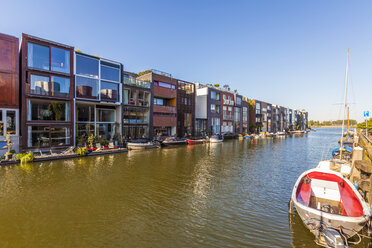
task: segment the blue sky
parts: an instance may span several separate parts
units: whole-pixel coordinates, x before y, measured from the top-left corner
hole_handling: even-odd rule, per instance
[[[236,89],[245,96],[293,108],[309,110],[309,119],[320,120],[342,119],[341,103],[343,99],[347,47],[350,47],[350,76],[349,99],[352,118],[361,121],[363,110],[372,110],[371,98],[372,90],[372,1],[366,1],[164,1],[160,0],[154,1],[17,1],[2,1],[0,20],[0,32],[20,37],[22,32],[74,46],[81,51],[122,62],[126,70],[135,72],[152,68],[171,73],[174,77],[193,82],[229,84],[232,89]]]

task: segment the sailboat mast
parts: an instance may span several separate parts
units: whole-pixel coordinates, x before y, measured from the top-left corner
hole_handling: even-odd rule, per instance
[[[347,129],[347,133],[349,133],[349,126],[350,128],[349,121],[349,106],[347,107],[348,113],[348,118]]]
[[[344,108],[342,122],[342,134],[340,144],[340,159],[342,159],[343,142],[345,118],[345,113],[347,105],[346,98],[347,100],[347,90],[348,78],[348,74],[349,56],[349,49],[348,47],[347,54],[347,63],[346,68],[345,83],[344,100]]]

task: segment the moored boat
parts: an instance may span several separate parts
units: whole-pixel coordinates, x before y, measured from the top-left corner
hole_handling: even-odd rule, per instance
[[[131,150],[141,150],[145,149],[158,148],[159,146],[159,145],[153,142],[149,141],[150,142],[128,142],[127,144],[127,148]]]
[[[218,143],[223,142],[224,139],[223,138],[221,135],[215,135],[211,136],[210,140],[209,138],[210,143]]]
[[[305,225],[311,232],[315,234],[317,239],[322,236],[325,229],[330,230],[336,230],[343,235],[345,239],[351,238],[367,224],[370,216],[370,208],[353,185],[348,179],[343,177],[341,173],[325,168],[321,161],[318,167],[304,172],[298,179],[292,191],[291,202],[295,208]]]
[[[183,145],[187,145],[187,141],[188,140],[179,138],[173,137],[168,137],[162,141],[162,145],[164,146],[168,146]]]
[[[187,143],[192,145],[195,144],[201,144],[206,143],[207,140],[203,138],[197,139],[193,139],[189,138],[191,139],[187,139]]]

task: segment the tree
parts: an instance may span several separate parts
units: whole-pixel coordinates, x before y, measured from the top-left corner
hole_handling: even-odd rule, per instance
[[[149,70],[142,71],[138,73],[138,76],[141,76],[149,73],[153,71],[149,69]]]
[[[368,119],[370,120],[367,120],[367,128],[369,131],[372,130],[372,118]],[[358,124],[357,127],[357,128],[364,129],[366,128],[366,122],[362,122]]]

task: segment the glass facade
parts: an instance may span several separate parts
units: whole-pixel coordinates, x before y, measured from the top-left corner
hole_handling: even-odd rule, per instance
[[[120,85],[116,83],[112,83],[101,81],[101,100],[116,101],[114,102],[118,101],[119,86]]]
[[[75,83],[76,87],[76,97],[81,98],[96,100],[99,98],[98,92],[99,84],[99,80],[95,79],[77,76],[76,77]]]
[[[111,66],[102,65],[102,61],[101,63],[101,79],[118,82],[120,82],[120,72],[119,68],[109,67]]]
[[[76,74],[82,75],[94,78],[99,78],[99,61],[100,60],[89,57],[76,54]]]
[[[28,126],[28,147],[38,147],[61,146],[65,146],[70,144],[70,128],[61,126],[61,127],[57,126],[53,127],[47,126]]]
[[[28,45],[28,67],[33,68],[47,70],[49,70],[49,47],[36,44],[29,42]]]
[[[51,79],[52,88],[52,92],[53,96],[64,97],[69,97],[70,89],[70,80],[69,78],[65,78],[54,76],[52,76]]]
[[[32,74],[30,77],[30,86],[31,90],[30,93],[32,94],[45,95],[49,95],[50,92],[49,87],[49,77],[41,76]]]
[[[27,113],[28,113],[27,120],[30,121],[70,121],[70,116],[69,103],[52,101],[40,100],[28,100]]]
[[[65,73],[69,74],[70,72],[70,51],[67,50],[54,47],[51,47],[51,70],[53,71]]]

